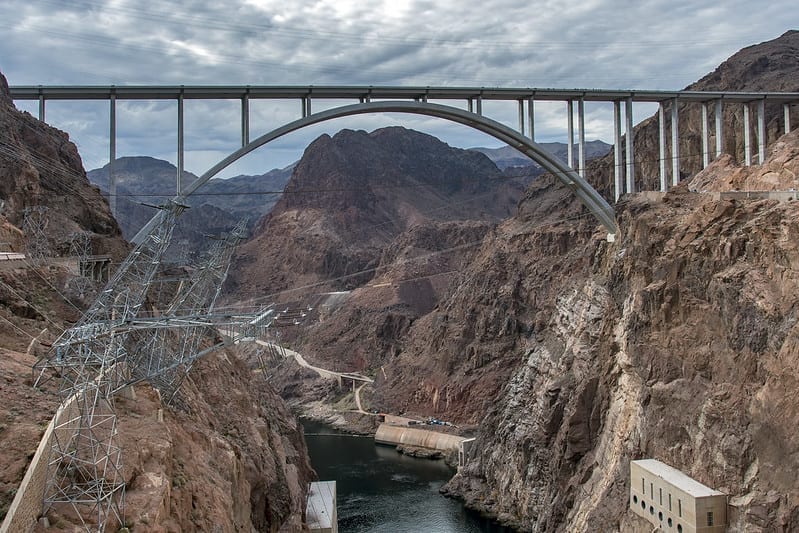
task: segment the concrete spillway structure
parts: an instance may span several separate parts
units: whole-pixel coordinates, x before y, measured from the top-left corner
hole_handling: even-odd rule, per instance
[[[409,446],[424,448],[446,452],[454,451],[457,452],[462,441],[466,440],[464,437],[428,430],[406,427],[395,426],[383,423],[379,426],[375,434],[375,442],[381,444]]]

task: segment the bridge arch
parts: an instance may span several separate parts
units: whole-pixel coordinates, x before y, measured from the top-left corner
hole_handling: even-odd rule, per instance
[[[343,117],[365,114],[391,112],[424,115],[439,118],[467,126],[487,134],[515,148],[535,161],[573,191],[580,200],[606,229],[613,235],[617,232],[614,209],[592,186],[573,169],[531,140],[508,126],[483,116],[451,106],[415,101],[379,101],[360,103],[337,107],[309,115],[284,125],[261,136],[235,151],[215,165],[186,187],[176,199],[177,202],[189,196],[224,169],[256,149],[287,134],[315,124]],[[132,241],[136,244],[150,229],[152,221],[142,228]]]

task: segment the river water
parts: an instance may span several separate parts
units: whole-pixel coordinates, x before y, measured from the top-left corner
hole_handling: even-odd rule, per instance
[[[320,480],[335,480],[337,485],[338,516],[339,532],[344,533],[503,533],[511,530],[491,522],[468,510],[458,501],[443,496],[437,491],[455,472],[442,461],[412,458],[400,454],[392,447],[376,445],[372,437],[351,436],[314,422],[303,421],[310,458]]]

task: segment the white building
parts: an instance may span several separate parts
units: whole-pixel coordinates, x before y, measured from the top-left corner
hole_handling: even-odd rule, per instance
[[[679,533],[719,533],[726,531],[727,513],[727,496],[696,481],[675,468],[653,459],[630,461],[630,508],[637,514],[662,530]]]

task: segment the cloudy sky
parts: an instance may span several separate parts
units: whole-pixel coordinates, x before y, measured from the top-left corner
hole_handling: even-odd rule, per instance
[[[396,0],[183,0],[1,0],[0,5],[0,68],[11,85],[184,84],[245,85],[313,84],[422,85],[632,89],[680,89],[698,79],[742,47],[772,39],[799,26],[795,0],[697,2],[693,0]],[[340,120],[293,134],[255,153],[228,171],[227,175],[261,172],[293,162],[314,136],[348,127],[368,130],[397,123],[431,133],[456,146],[497,146],[494,140],[435,119],[379,115]],[[239,102],[185,102],[186,169],[199,174],[239,146]],[[175,162],[175,102],[120,102],[117,107],[118,155],[150,155]],[[48,102],[47,121],[69,133],[80,148],[87,170],[107,163],[108,103]],[[251,139],[299,116],[298,102],[258,101],[251,104]],[[565,140],[565,104],[540,105],[536,109],[538,141]],[[610,140],[611,118],[609,106],[588,103],[587,138]],[[515,103],[484,105],[485,115],[513,124]],[[635,111],[637,120],[654,111],[643,105]],[[36,112],[32,102],[16,102],[19,108]]]

